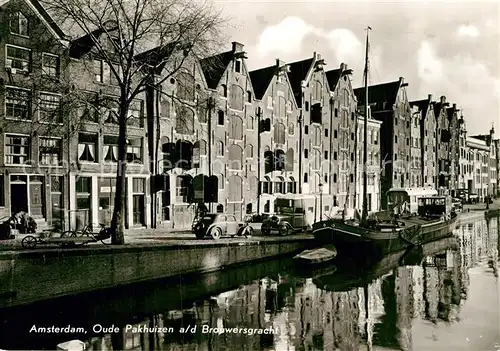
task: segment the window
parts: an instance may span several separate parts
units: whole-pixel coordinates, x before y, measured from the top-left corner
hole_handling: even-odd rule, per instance
[[[334,138],[337,138],[337,130],[334,130]]]
[[[267,107],[268,109],[272,109],[273,107],[273,100],[272,96],[268,96],[267,99]]]
[[[31,50],[19,47],[15,47],[10,45],[6,45],[6,66],[23,72],[29,72],[31,64]]]
[[[219,125],[223,126],[224,124],[224,112],[221,110],[219,110],[218,113],[218,125]]]
[[[308,173],[304,173],[304,178],[303,176],[304,182],[304,183],[308,183]]]
[[[20,12],[15,12],[10,15],[10,33],[13,34],[25,36],[29,36],[29,22],[26,16],[25,16]]]
[[[252,102],[252,93],[251,91],[247,91],[247,102],[250,103]]]
[[[5,88],[5,116],[6,118],[26,120],[30,120],[31,118],[30,108],[31,96],[31,92],[27,90],[12,88]]]
[[[53,123],[53,122],[58,123],[62,123],[62,115],[59,110],[60,100],[60,96],[52,94],[40,93],[39,112],[39,120],[44,122]]]
[[[42,74],[45,75],[53,77],[58,77],[59,75],[59,58],[58,56],[46,53],[42,53]]]
[[[304,126],[304,134],[308,134],[308,126],[306,126],[308,125]]]
[[[242,111],[244,107],[244,93],[243,89],[239,86],[235,84],[234,83],[231,87],[230,107],[235,110]]]
[[[313,146],[320,146],[322,141],[322,135],[320,127],[313,127],[313,134],[312,138]]]
[[[188,101],[194,101],[195,97],[195,79],[193,75],[187,72],[181,72],[176,76],[177,86],[176,95],[178,99]]]
[[[321,101],[322,85],[320,81],[315,81],[314,83],[313,90],[313,100],[319,101],[320,99]]]
[[[101,60],[94,60],[93,63],[94,74],[94,78],[95,82],[98,82],[102,83],[103,81],[103,64]]]
[[[278,116],[284,118],[286,115],[286,101],[284,97],[280,96],[278,98],[278,110],[277,112]]]
[[[40,164],[45,165],[57,165],[61,162],[62,152],[62,143],[61,139],[45,138],[41,137],[39,140],[39,158]]]
[[[277,123],[274,127],[274,142],[278,144],[285,144],[285,125],[281,123]]]
[[[294,125],[293,123],[289,123],[288,128],[288,134],[290,135],[294,135]]]
[[[103,150],[104,160],[110,162],[117,162],[118,158],[118,152],[119,140],[118,136],[106,135],[104,135],[103,140]]]
[[[326,127],[324,131],[325,137],[328,137],[329,133],[328,129]]]
[[[79,133],[78,140],[78,160],[88,162],[99,162],[96,156],[97,142],[98,138],[96,134]],[[105,146],[102,150],[107,150]]]
[[[221,87],[221,89],[220,93],[223,97],[227,98],[227,86],[224,84],[222,84]]]
[[[242,61],[240,59],[236,59],[235,62],[235,72],[240,73],[241,73],[242,69]]]
[[[230,119],[229,139],[242,140],[243,138],[243,120],[238,116],[232,116]]]
[[[232,144],[229,148],[228,152],[229,154],[229,163],[228,168],[234,170],[241,170],[243,166],[243,152],[240,146],[236,145],[237,144]]]
[[[217,141],[216,146],[216,155],[219,156],[224,156],[224,143],[221,141]]]
[[[133,101],[130,105],[129,107],[127,124],[131,126],[142,128],[143,126],[143,101]]]
[[[254,118],[250,116],[249,116],[247,120],[247,129],[253,130],[254,128]]]
[[[232,175],[234,176],[229,176],[228,183],[229,190],[228,193],[228,201],[231,202],[241,202],[243,199],[243,182],[241,177]]]
[[[398,141],[397,134],[394,138],[395,141],[393,142],[397,143]]]
[[[126,158],[127,162],[142,162],[143,154],[142,142],[142,138],[132,138],[128,140],[127,141],[126,154]]]
[[[30,137],[26,136],[22,136],[12,135],[7,134],[5,137],[5,164],[26,164],[30,159]]]
[[[288,99],[286,106],[287,104],[286,108],[287,112],[292,112],[292,102],[289,100]]]
[[[246,147],[246,157],[248,158],[252,158],[253,156],[253,145],[249,144]]]
[[[308,149],[304,149],[304,158],[306,158],[307,160],[308,156]]]
[[[180,104],[176,104],[176,125],[175,129],[177,133],[182,134],[194,134],[194,112],[188,107]]]

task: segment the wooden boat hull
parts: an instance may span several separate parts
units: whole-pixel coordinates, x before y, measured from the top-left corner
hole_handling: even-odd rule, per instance
[[[436,221],[419,225],[410,221],[406,222],[404,227],[391,230],[380,230],[360,228],[359,226],[332,220],[316,224],[313,232],[315,240],[318,245],[323,245],[332,244],[338,249],[339,257],[348,255],[352,257],[358,256],[363,257],[379,258],[390,253],[406,249],[415,245],[419,245],[446,237],[451,235],[456,224],[457,217],[455,216],[446,221]]]
[[[328,248],[321,248],[306,250],[300,253],[294,257],[295,261],[301,264],[316,265],[323,264],[332,261],[336,257],[337,253],[335,247],[330,247]]]

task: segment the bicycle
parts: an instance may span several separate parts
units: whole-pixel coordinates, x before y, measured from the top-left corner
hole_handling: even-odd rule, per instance
[[[110,237],[110,228],[108,228],[102,223],[98,223],[101,228],[99,232],[94,234],[92,225],[86,224],[82,230],[68,230],[64,232],[61,234],[61,238],[76,237],[91,237],[95,239],[102,240],[104,240]]]

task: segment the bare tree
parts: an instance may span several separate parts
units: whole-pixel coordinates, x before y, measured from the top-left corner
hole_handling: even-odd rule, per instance
[[[130,108],[134,100],[148,89],[161,90],[162,83],[177,73],[182,68],[186,57],[199,58],[211,53],[220,46],[220,27],[225,22],[220,13],[207,3],[191,0],[45,0],[43,4],[57,22],[64,22],[66,27],[78,32],[91,44],[92,48],[81,58],[90,60],[97,58],[106,64],[118,90],[115,113],[116,123],[119,127],[119,139],[116,184],[115,205],[111,223],[113,244],[124,244],[124,229],[125,177],[127,165],[126,152],[127,130]],[[157,72],[162,69],[162,75],[158,79]]]

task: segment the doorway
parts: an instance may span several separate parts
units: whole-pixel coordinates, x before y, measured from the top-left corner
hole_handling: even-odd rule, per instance
[[[28,213],[29,211],[28,205],[27,182],[27,176],[11,176],[10,186],[11,196],[10,195],[11,203],[11,213],[14,214],[23,211]]]

